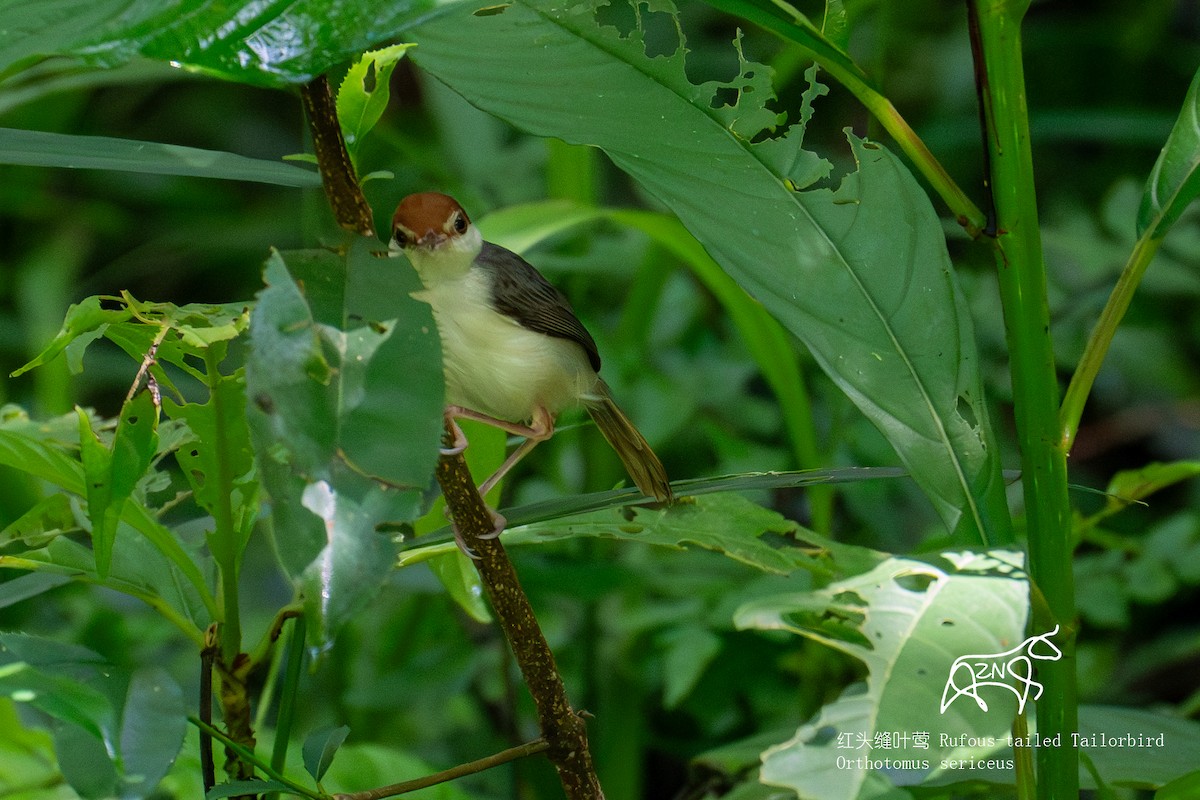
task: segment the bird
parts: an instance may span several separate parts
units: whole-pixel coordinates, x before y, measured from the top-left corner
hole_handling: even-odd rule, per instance
[[[485,495],[529,450],[552,435],[559,412],[582,405],[620,458],[635,485],[644,495],[667,505],[675,498],[665,469],[647,441],[613,399],[609,386],[599,375],[601,361],[596,342],[576,316],[567,298],[521,256],[486,240],[455,198],[435,191],[408,195],[398,204],[392,220],[389,252],[404,254],[418,274],[423,288],[412,296],[430,305],[441,342],[447,403],[445,414],[455,436],[455,445],[444,452],[461,452],[467,443],[455,419],[477,419],[525,439],[479,489]]]

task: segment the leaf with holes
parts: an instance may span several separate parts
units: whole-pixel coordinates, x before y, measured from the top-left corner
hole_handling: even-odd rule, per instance
[[[784,117],[767,107],[773,98],[769,68],[747,61],[735,41],[739,73],[728,81],[695,85],[686,77],[683,42],[670,56],[647,57],[641,28],[624,33],[596,20],[597,3],[568,3],[557,0],[517,0],[498,13],[479,17],[468,8],[452,8],[411,30],[416,63],[477,106],[535,134],[599,147],[677,215],[722,267],[804,343],[835,382],[883,432],[948,527],[967,540],[1006,540],[1008,520],[997,450],[988,423],[971,320],[950,264],[940,224],[927,196],[898,159],[880,145],[849,135],[850,149],[859,167],[835,188],[811,188],[829,175],[830,164],[802,147],[804,130],[799,124],[773,136]],[[736,98],[723,106],[717,95]]]
[[[820,590],[763,598],[740,608],[734,618],[738,628],[789,631],[823,643],[863,661],[868,671],[866,685],[851,686],[839,699],[825,706],[815,720],[800,727],[793,738],[763,753],[762,782],[794,789],[804,800],[853,800],[877,770],[893,785],[916,785],[944,773],[943,760],[969,757],[974,746],[966,740],[1002,739],[1014,721],[1015,695],[993,686],[980,689],[990,707],[984,712],[968,697],[958,697],[941,713],[944,689],[959,656],[1002,653],[1023,642],[1028,606],[1028,588],[1018,552],[944,553],[927,561],[893,557],[867,573],[834,583]],[[869,768],[854,756],[868,754],[882,763],[878,750],[846,751],[864,742],[875,743],[876,732],[929,733],[929,748],[920,750],[920,759],[929,766]],[[971,779],[969,768],[957,773],[963,781]]]

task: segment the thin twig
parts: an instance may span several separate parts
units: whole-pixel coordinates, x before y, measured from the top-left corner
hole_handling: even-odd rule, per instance
[[[370,790],[350,793],[334,794],[334,800],[380,800],[425,788],[489,769],[525,757],[546,751],[550,747],[544,738],[535,740],[462,765],[415,779]]]

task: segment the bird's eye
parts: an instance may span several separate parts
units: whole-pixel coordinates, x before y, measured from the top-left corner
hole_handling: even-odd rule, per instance
[[[465,233],[468,227],[468,222],[465,216],[461,213],[456,212],[454,216],[453,225],[454,230],[458,233],[461,234]]]
[[[398,227],[394,230],[393,239],[399,247],[405,247],[409,244],[408,237],[403,230]]]

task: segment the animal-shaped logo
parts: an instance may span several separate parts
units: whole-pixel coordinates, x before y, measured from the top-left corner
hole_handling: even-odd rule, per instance
[[[941,702],[941,714],[945,713],[947,709],[955,700],[964,695],[971,697],[982,711],[988,711],[988,705],[978,691],[983,687],[996,687],[1011,691],[1018,699],[1018,713],[1023,713],[1028,699],[1039,700],[1044,688],[1033,676],[1033,661],[1057,661],[1063,656],[1062,651],[1049,639],[1059,632],[1057,624],[1052,631],[1028,638],[1012,649],[996,654],[976,654],[960,656],[952,664],[944,689]]]

